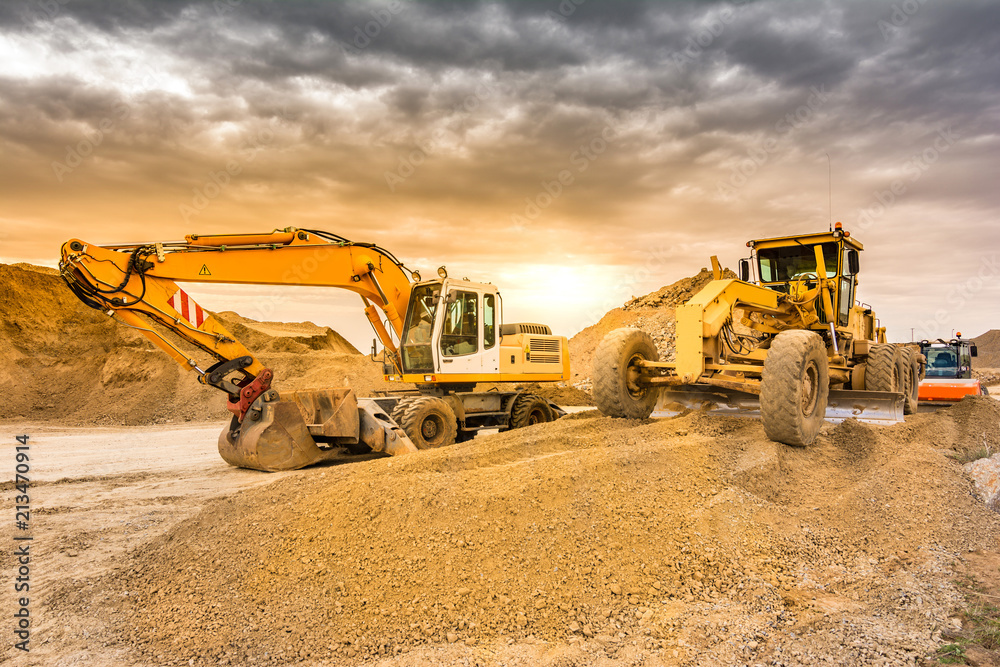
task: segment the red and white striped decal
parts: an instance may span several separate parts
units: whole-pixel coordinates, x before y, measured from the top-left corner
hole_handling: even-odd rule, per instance
[[[168,299],[168,304],[181,314],[183,318],[194,324],[196,328],[200,328],[206,319],[206,315],[202,309],[187,293],[179,289]]]

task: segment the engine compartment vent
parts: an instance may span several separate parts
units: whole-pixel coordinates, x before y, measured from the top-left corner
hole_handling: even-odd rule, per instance
[[[546,325],[530,323],[517,323],[515,324],[502,324],[500,332],[502,336],[509,336],[522,334],[545,335],[552,335],[551,328]]]

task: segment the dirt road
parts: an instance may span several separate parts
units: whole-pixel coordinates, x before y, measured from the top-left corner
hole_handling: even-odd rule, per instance
[[[3,522],[6,546],[13,536],[31,535],[30,611],[35,614],[30,656],[16,656],[26,664],[121,664],[88,641],[88,636],[100,631],[96,619],[56,617],[42,609],[40,603],[51,594],[53,582],[97,576],[119,563],[123,555],[197,513],[208,500],[276,481],[292,473],[270,474],[232,468],[220,459],[215,445],[222,423],[124,428],[58,428],[27,423],[3,426],[0,430],[7,465],[0,464],[3,504],[11,516]],[[30,458],[30,531],[18,531],[13,524],[14,513],[15,435],[29,434]],[[14,591],[5,584],[0,604],[4,612],[15,607]]]

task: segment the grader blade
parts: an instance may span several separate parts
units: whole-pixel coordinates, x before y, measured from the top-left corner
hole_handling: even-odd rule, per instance
[[[268,471],[293,470],[324,461],[345,458],[352,454],[373,452],[398,455],[417,451],[416,447],[395,423],[376,405],[368,399],[362,399],[361,405],[351,389],[330,389],[282,393],[269,391],[257,399],[249,409],[242,424],[235,417],[220,436],[218,446],[221,457],[233,466]]]
[[[830,390],[825,420],[834,423],[839,423],[847,419],[854,418],[861,422],[877,424],[890,424],[904,422],[904,398],[903,393],[849,390]]]
[[[759,397],[753,394],[704,384],[671,387],[662,389],[652,416],[657,417],[677,416],[685,411],[697,411],[722,415],[760,417]],[[862,422],[878,424],[890,424],[903,422],[903,397],[902,393],[846,390],[830,390],[825,420],[832,423],[839,423],[847,419],[854,418]]]
[[[702,384],[683,385],[661,388],[652,417],[664,417],[675,416],[685,411],[698,411],[719,414],[759,416],[759,398],[754,394]]]

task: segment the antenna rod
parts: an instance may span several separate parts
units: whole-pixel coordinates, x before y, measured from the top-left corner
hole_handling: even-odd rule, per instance
[[[832,161],[828,152],[825,154],[828,160],[828,191],[829,195],[828,199],[829,221],[829,232],[833,230],[832,221]]]

